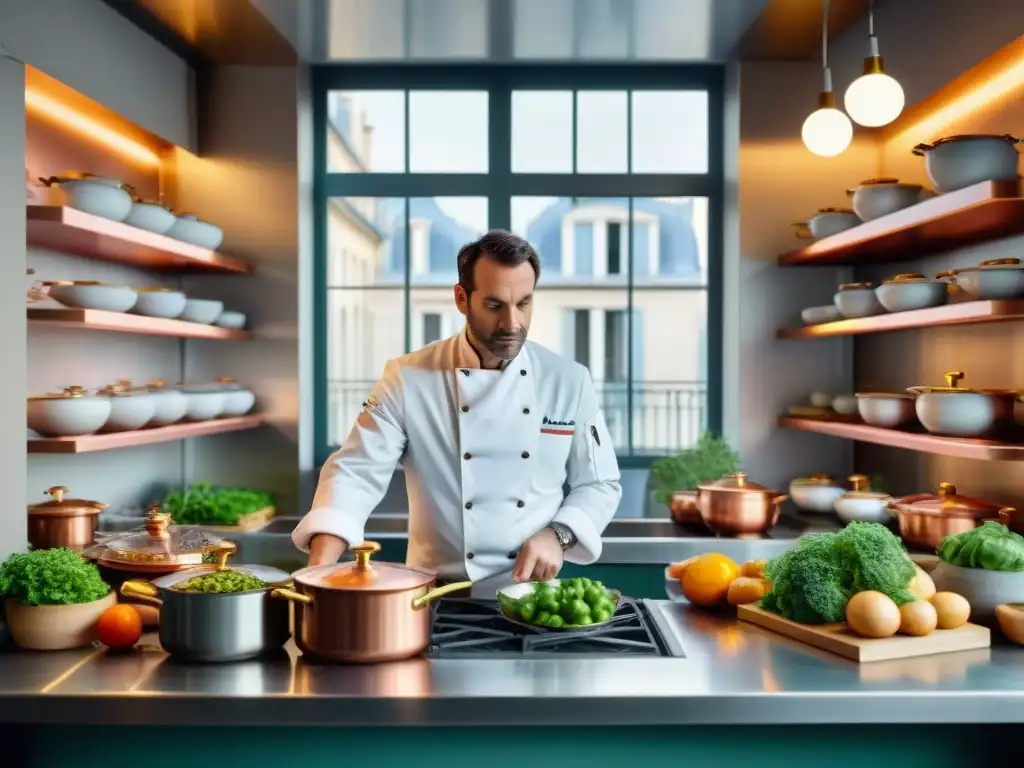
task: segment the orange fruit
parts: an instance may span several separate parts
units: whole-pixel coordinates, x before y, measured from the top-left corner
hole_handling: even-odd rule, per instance
[[[116,604],[105,611],[97,622],[96,629],[97,637],[101,643],[112,649],[128,648],[134,645],[139,639],[142,633],[142,621],[139,613],[130,604]]]
[[[681,580],[685,572],[688,568],[699,556],[695,556],[682,561],[671,563],[668,568],[668,574],[670,578]]]
[[[691,603],[701,606],[709,606],[722,603],[726,598],[730,584],[741,575],[741,567],[728,557],[717,553],[710,553],[701,556],[691,563],[684,573],[681,581],[683,594]]]

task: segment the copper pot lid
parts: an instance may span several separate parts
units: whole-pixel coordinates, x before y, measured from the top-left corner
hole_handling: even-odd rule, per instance
[[[380,544],[371,540],[350,548],[355,555],[355,561],[303,569],[293,574],[294,581],[308,586],[349,591],[372,592],[397,592],[429,585],[437,576],[433,573],[397,563],[378,561],[371,563],[371,555],[380,551]]]
[[[1011,257],[1006,257],[1002,258],[992,259],[982,261],[976,266],[956,269],[951,272],[955,276],[961,274],[982,270],[1019,269],[1023,268],[1021,262],[1021,258]]]
[[[917,394],[940,393],[973,394],[982,394],[982,390],[976,390],[957,386],[958,382],[964,378],[964,373],[960,371],[951,371],[943,374],[946,381],[946,386],[921,386],[909,387],[906,391]]]
[[[837,485],[828,474],[816,474],[806,477],[797,478],[791,481],[791,485],[798,486],[820,486],[829,487]]]
[[[975,519],[994,519],[999,517],[1000,513],[1011,509],[970,497],[958,494],[954,484],[940,481],[937,495],[927,494],[916,494],[896,499],[893,504],[899,511],[937,516],[958,517],[967,517]]]
[[[86,393],[84,387],[76,385],[65,388],[62,392],[54,393],[49,393],[29,396],[26,400],[33,401],[53,400],[74,399],[82,399],[86,397],[93,397],[93,395]]]
[[[931,279],[920,273],[902,273],[883,281],[883,284],[899,284],[906,283],[929,282],[934,282],[935,280]]]
[[[765,493],[775,495],[776,491],[765,486],[747,480],[747,475],[743,472],[738,472],[725,476],[711,483],[699,485],[699,491],[706,491],[747,492],[760,493]]]
[[[45,492],[51,497],[48,501],[28,506],[28,515],[43,515],[55,517],[73,517],[95,515],[106,509],[107,505],[96,501],[66,497],[69,489],[63,486],[53,486]]]
[[[854,211],[851,209],[828,207],[824,208],[819,208],[814,216],[822,215],[839,214],[854,214]]]
[[[902,399],[913,400],[916,395],[904,393],[867,392],[863,392],[861,393],[855,393],[855,398],[864,398],[868,399],[872,398],[891,399]]]
[[[159,504],[155,504],[150,507],[144,526],[138,529],[106,538],[84,552],[85,556],[116,568],[167,569],[174,570],[202,565],[212,556],[218,556],[222,563],[235,549],[235,545],[210,534],[197,526],[172,526],[170,515],[163,512]]]
[[[840,292],[856,290],[873,290],[874,286],[871,282],[856,282],[854,283],[847,283],[839,285],[839,290]]]
[[[848,478],[852,489],[843,494],[841,498],[852,499],[886,499],[890,496],[884,493],[871,491],[869,478],[862,474],[855,474]]]

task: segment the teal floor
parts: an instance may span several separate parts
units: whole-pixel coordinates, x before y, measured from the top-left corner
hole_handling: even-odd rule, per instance
[[[913,727],[834,726],[796,727],[684,727],[580,728],[560,725],[551,727],[465,728],[225,728],[37,727],[0,729],[3,744],[0,765],[20,768],[137,766],[141,768],[180,768],[184,765],[261,767],[266,766],[341,766],[415,768],[482,766],[489,768],[520,768],[630,766],[681,768],[685,766],[768,768],[800,766],[834,768],[865,766],[872,768],[934,768],[1001,765],[996,752],[1014,745],[1008,728],[955,726]]]

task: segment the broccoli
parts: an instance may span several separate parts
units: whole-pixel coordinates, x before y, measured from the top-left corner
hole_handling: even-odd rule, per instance
[[[839,532],[808,535],[798,540],[795,547],[766,565],[765,576],[771,584],[771,592],[762,600],[761,607],[803,624],[820,624],[844,621],[846,604],[854,593],[869,590],[881,591],[901,606],[914,598],[905,588],[916,572],[899,539],[886,527],[876,523],[854,522]]]

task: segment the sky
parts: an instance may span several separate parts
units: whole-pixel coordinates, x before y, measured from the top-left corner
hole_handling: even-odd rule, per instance
[[[703,173],[707,171],[708,143],[706,91],[633,91],[631,142],[627,125],[627,91],[579,91],[577,102],[577,173],[627,173],[630,150],[634,173]],[[409,95],[410,172],[484,173],[488,172],[488,93],[466,91],[411,91]],[[572,91],[517,91],[512,94],[512,172],[547,173],[572,173]],[[374,129],[369,169],[378,172],[404,172],[405,135],[404,94],[400,91],[363,91],[346,93]],[[480,232],[487,229],[487,200],[482,198],[438,198],[438,205],[459,222]],[[550,198],[513,198],[512,205],[513,228],[522,234],[528,221],[551,202]]]

